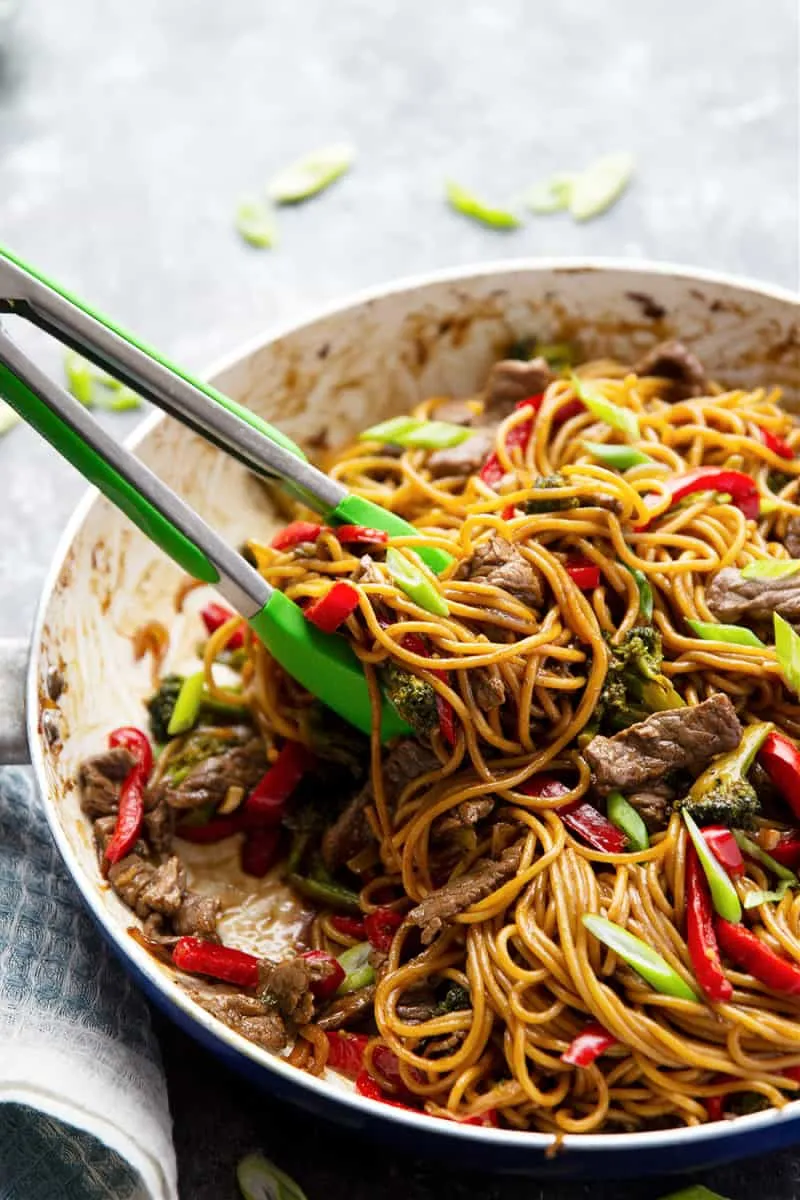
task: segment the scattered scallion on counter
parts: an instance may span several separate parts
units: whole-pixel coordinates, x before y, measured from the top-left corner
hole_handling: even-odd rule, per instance
[[[750,562],[742,570],[741,574],[743,579],[774,579],[786,577],[800,570],[800,559],[762,559]]]
[[[329,186],[351,167],[356,157],[355,147],[349,143],[340,142],[312,151],[280,171],[269,181],[267,195],[277,204],[294,204],[314,196]]]
[[[64,370],[68,391],[86,408],[96,407],[115,412],[127,411],[139,408],[141,404],[141,398],[132,390],[73,350],[67,350],[64,357]]]
[[[578,221],[588,220],[605,212],[621,195],[629,183],[633,170],[633,157],[628,153],[623,152],[604,156],[598,159],[577,176],[570,189],[569,208],[570,214]]]
[[[295,1181],[261,1154],[255,1153],[248,1155],[239,1162],[236,1169],[237,1182],[242,1196],[245,1200],[307,1200],[306,1195]]]
[[[729,644],[766,649],[764,643],[750,630],[741,626],[687,619],[687,624],[699,639],[710,641],[715,641]]]
[[[530,190],[525,198],[528,206],[533,212],[539,215],[544,215],[568,209],[572,190],[576,177],[574,173],[561,172],[554,174],[547,179],[535,184]]]
[[[0,436],[4,435],[12,429],[21,419],[17,412],[4,402],[0,400]]]
[[[452,180],[448,180],[445,184],[446,198],[453,209],[474,220],[487,226],[498,229],[512,229],[518,227],[521,223],[518,217],[513,213],[507,210],[490,207],[472,193]]]
[[[277,225],[272,207],[254,198],[244,198],[239,204],[236,211],[236,228],[241,237],[250,245],[259,248],[272,248],[277,242]]]
[[[638,419],[634,412],[613,403],[597,392],[591,382],[582,379],[573,372],[570,377],[575,393],[592,415],[625,435],[631,440],[638,440],[640,435]]]
[[[774,618],[775,647],[777,657],[785,682],[796,694],[800,695],[800,637],[789,623],[776,612]]]

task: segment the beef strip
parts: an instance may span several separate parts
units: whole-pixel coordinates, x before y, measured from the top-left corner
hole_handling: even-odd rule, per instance
[[[432,414],[432,418],[452,424],[458,424],[468,426],[476,423],[476,412],[469,401],[464,399],[446,399],[436,406]]]
[[[429,944],[453,917],[491,894],[513,877],[518,869],[524,846],[524,839],[520,839],[512,846],[505,850],[499,860],[487,860],[480,863],[467,874],[448,883],[427,897],[409,913],[408,920],[421,928],[421,939],[424,944]]]
[[[458,445],[435,451],[428,457],[427,465],[432,477],[438,478],[451,476],[465,478],[478,472],[494,448],[495,438],[494,428],[480,428],[469,438]]]
[[[668,772],[681,768],[696,776],[717,755],[734,749],[741,740],[742,728],[732,704],[726,695],[716,694],[698,705],[658,712],[612,737],[595,736],[585,749],[584,756],[593,771],[596,786],[603,795],[616,788],[627,794],[651,790],[651,785],[660,783]]]
[[[279,1051],[287,1045],[289,1039],[283,1018],[275,1008],[248,994],[224,991],[218,988],[214,992],[191,989],[190,994],[204,1009],[250,1041],[268,1050]]]
[[[371,782],[367,782],[324,835],[322,843],[322,853],[325,864],[331,871],[345,863],[367,845],[373,839],[365,811],[374,798]],[[414,739],[406,739],[389,752],[383,762],[383,774],[387,804],[391,809],[408,782],[438,766],[440,761],[431,750]]]
[[[706,601],[713,614],[721,623],[737,623],[742,617],[754,620],[763,619],[772,621],[773,613],[777,612],[791,622],[800,621],[800,572],[779,578],[761,578],[745,579],[740,571],[734,568],[725,568],[718,572],[706,590]]]
[[[784,545],[789,555],[793,558],[800,558],[800,516],[796,515],[790,517],[787,523],[784,541]]]
[[[80,764],[78,775],[82,811],[91,818],[106,816],[117,812],[121,785],[135,762],[134,756],[125,748],[118,747],[87,759]]]
[[[211,803],[216,804],[221,803],[230,787],[237,786],[249,791],[266,771],[268,764],[262,740],[257,737],[252,737],[243,744],[235,745],[221,753],[212,755],[196,765],[179,783],[175,784],[166,779],[153,792],[155,804],[162,798],[172,807],[181,810],[194,808]]]
[[[145,797],[145,809],[143,825],[143,834],[149,846],[158,854],[168,853],[171,848],[174,829],[174,812],[167,802],[163,794],[156,794],[156,789],[146,791]]]
[[[486,711],[499,707],[504,703],[506,696],[505,685],[497,666],[482,668],[477,668],[469,676],[474,697],[479,707]]]
[[[696,396],[708,395],[709,384],[704,368],[697,357],[680,341],[672,340],[657,345],[632,366],[634,373],[640,376],[654,376],[671,381],[667,397],[672,403]]]
[[[432,826],[431,833],[434,838],[445,837],[460,830],[474,826],[491,813],[495,805],[494,800],[489,797],[477,797],[463,801],[453,809],[435,820]]]
[[[219,898],[200,894],[190,890],[185,893],[180,908],[172,919],[172,924],[176,934],[180,936],[200,936],[209,940],[217,938],[217,922],[221,908]]]
[[[186,882],[185,871],[175,855],[156,868],[136,854],[131,854],[109,868],[108,877],[115,891],[127,906],[143,920],[153,912],[173,917],[180,909],[185,891]]]
[[[474,582],[488,584],[499,588],[531,608],[538,608],[543,602],[543,587],[538,573],[527,561],[517,547],[494,531],[487,540],[478,545],[470,558],[459,565],[456,577]]]
[[[663,830],[667,826],[672,809],[673,789],[666,785],[654,784],[652,787],[627,795],[628,803],[638,811],[649,831],[656,832]]]
[[[528,361],[514,359],[502,360],[491,367],[487,382],[487,393],[481,423],[498,423],[509,415],[520,401],[543,392],[556,377],[544,358],[539,357]]]
[[[374,984],[358,989],[341,997],[333,999],[314,1023],[323,1030],[331,1031],[352,1026],[359,1023],[368,1015],[372,1013],[376,988]]]
[[[320,973],[313,963],[299,956],[277,964],[263,962],[261,967],[260,994],[267,997],[274,1003],[285,1018],[296,1025],[308,1024],[313,1014],[314,1000],[311,985],[314,980],[320,977]]]

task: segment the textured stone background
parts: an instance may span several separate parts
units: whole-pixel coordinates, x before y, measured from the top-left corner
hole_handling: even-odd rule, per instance
[[[17,27],[0,57],[0,239],[177,358],[200,368],[249,337],[353,289],[434,267],[536,254],[607,254],[683,261],[796,286],[798,275],[798,32],[795,0],[620,0],[496,1],[460,0],[227,0],[23,0]],[[646,1200],[670,1189],[665,1181],[629,1185],[547,1185],[466,1177],[350,1141],[331,1127],[307,1124],[228,1076],[185,1038],[161,1028],[170,1079],[184,1194],[190,1200],[233,1196],[232,1166],[243,1151],[260,1146],[297,1174],[311,1200],[485,1198],[489,1200]],[[25,634],[50,555],[84,485],[25,428],[0,441],[0,634]],[[561,217],[535,219],[511,235],[470,224],[442,204],[442,180],[448,174],[502,203],[538,178],[620,147],[637,153],[637,182],[611,214],[581,227]],[[300,152],[339,138],[353,139],[361,152],[357,169],[324,197],[282,216],[280,248],[262,254],[241,244],[231,225],[237,200]],[[800,1193],[800,1157],[786,1154],[717,1173],[706,1181],[735,1199],[794,1200]],[[107,419],[121,437],[140,419],[133,414]],[[57,369],[60,355],[47,348],[42,358]]]

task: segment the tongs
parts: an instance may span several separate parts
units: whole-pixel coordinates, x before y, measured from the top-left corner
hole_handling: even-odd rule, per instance
[[[0,326],[0,396],[186,572],[217,589],[246,620],[276,660],[309,691],[361,731],[371,732],[372,716],[367,684],[360,662],[345,637],[323,633],[304,618],[301,608],[264,580],[259,573],[133,454],[117,443],[75,398],[44,374]],[[398,516],[347,490],[308,462],[300,447],[258,416],[170,362],[7,251],[0,249],[0,312],[27,319],[262,476],[274,481],[320,513],[329,524],[360,524],[379,528],[394,536],[419,537],[418,530]],[[409,730],[392,705],[384,698],[380,733],[384,740]],[[445,551],[419,542],[414,551],[437,574],[452,561]]]

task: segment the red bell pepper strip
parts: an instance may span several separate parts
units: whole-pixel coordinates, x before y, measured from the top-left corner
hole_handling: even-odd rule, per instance
[[[241,849],[241,867],[245,873],[256,878],[264,878],[279,859],[281,854],[281,830],[277,828],[258,828],[248,832]]]
[[[440,731],[445,742],[451,746],[455,745],[456,735],[455,713],[449,701],[437,693],[436,702]],[[415,633],[405,634],[400,644],[405,648],[421,657],[431,657],[427,644],[421,636]],[[436,671],[432,669],[432,673],[445,682],[449,683],[449,674],[445,671]]]
[[[173,949],[173,961],[176,966],[189,973],[205,975],[240,987],[255,988],[259,983],[259,970],[260,960],[254,955],[194,937],[180,937]]]
[[[274,535],[271,542],[272,549],[285,550],[305,542],[315,542],[323,530],[323,526],[319,523],[303,521],[294,521]]]
[[[324,596],[309,605],[304,611],[305,618],[325,633],[334,633],[359,606],[359,592],[354,586],[344,581],[337,581]]]
[[[739,924],[733,924],[721,918],[717,918],[715,927],[720,948],[726,956],[769,988],[785,994],[800,995],[800,966],[776,954],[754,934]]]
[[[724,1101],[726,1097],[723,1095],[716,1095],[714,1096],[708,1096],[703,1098],[703,1103],[707,1111],[709,1121],[720,1121],[724,1119]]]
[[[120,727],[109,735],[109,744],[111,748],[122,747],[134,756],[135,762],[122,783],[116,823],[113,834],[105,851],[104,859],[106,864],[113,865],[130,853],[139,838],[144,818],[144,792],[153,762],[152,749],[146,735],[134,727]]]
[[[742,472],[716,467],[700,467],[665,481],[665,493],[672,506],[688,496],[697,492],[712,491],[730,495],[732,503],[741,510],[747,519],[754,519],[759,515],[760,499],[757,485],[753,479]],[[645,503],[651,507],[661,506],[663,494],[647,496]],[[653,518],[649,518],[635,528],[637,532],[647,529]]]
[[[758,754],[758,760],[796,817],[800,818],[800,749],[786,736],[773,730],[767,737]]]
[[[395,932],[403,922],[404,918],[402,914],[391,908],[381,907],[366,916],[364,923],[367,937],[373,947],[380,952],[387,953],[391,947]]]
[[[388,534],[385,530],[349,524],[337,526],[333,531],[340,542],[348,544],[382,544],[388,541]]]
[[[686,864],[687,904],[687,944],[696,980],[710,1002],[721,1003],[730,1000],[733,994],[733,987],[723,972],[716,935],[714,931],[713,912],[708,885],[694,847],[689,845]]]
[[[380,1087],[380,1086],[366,1070],[362,1070],[355,1079],[355,1090],[364,1097],[384,1103],[391,1106],[410,1111],[420,1111],[411,1106],[390,1098]]]
[[[200,615],[209,634],[213,633],[237,614],[218,603],[212,602],[200,611]],[[226,648],[230,650],[240,649],[244,644],[244,629],[238,629],[228,640]]]
[[[793,449],[781,438],[774,434],[764,427],[758,426],[761,437],[764,444],[771,452],[780,457],[791,460],[795,457]]]
[[[535,419],[543,400],[543,393],[524,399],[516,404],[516,410],[526,409],[530,411],[530,419],[514,426],[508,433],[505,440],[505,446],[509,456],[516,447],[524,454],[530,439]],[[480,472],[480,479],[491,487],[495,487],[500,481],[505,473],[505,469],[500,462],[497,452],[492,451]]]
[[[345,971],[335,957],[325,951],[319,949],[306,952],[298,956],[314,967],[316,977],[312,979],[309,985],[312,994],[318,999],[326,999],[331,997],[345,978]]]
[[[596,1059],[617,1042],[616,1038],[597,1022],[590,1022],[573,1040],[568,1048],[561,1056],[561,1061],[577,1067],[585,1067],[593,1063]]]
[[[589,591],[599,586],[601,577],[600,568],[589,560],[583,557],[575,557],[566,561],[564,565],[567,573],[580,590]]]
[[[499,1124],[496,1109],[489,1109],[481,1113],[466,1118],[452,1117],[444,1118],[454,1121],[459,1124],[491,1128],[498,1128]]]
[[[793,832],[788,832],[781,835],[779,842],[768,851],[772,858],[782,865],[794,870],[800,866],[800,834]]]
[[[800,1083],[800,1066],[795,1066],[784,1069],[782,1073],[785,1077],[795,1082]]]
[[[344,1031],[326,1032],[329,1045],[327,1065],[351,1079],[355,1079],[363,1070],[364,1053],[370,1038],[364,1034],[357,1034]]]
[[[242,806],[241,811],[245,819],[245,828],[272,827],[279,825],[284,814],[287,801],[313,763],[313,757],[307,748],[299,742],[286,741],[281,749],[275,761],[256,784]]]
[[[556,810],[560,818],[569,829],[580,836],[589,846],[602,852],[616,854],[623,853],[627,846],[627,839],[624,833],[615,826],[592,805],[585,801],[579,800]],[[545,798],[553,798],[567,794],[570,789],[554,776],[543,773],[521,785],[520,790],[527,795]]]
[[[355,918],[336,914],[329,918],[330,925],[338,932],[346,936],[355,938],[359,941],[366,940],[367,935],[365,923],[363,919]]]
[[[703,837],[717,860],[732,878],[737,878],[743,875],[745,871],[745,863],[740,849],[731,831],[726,826],[708,826],[701,829]]]

